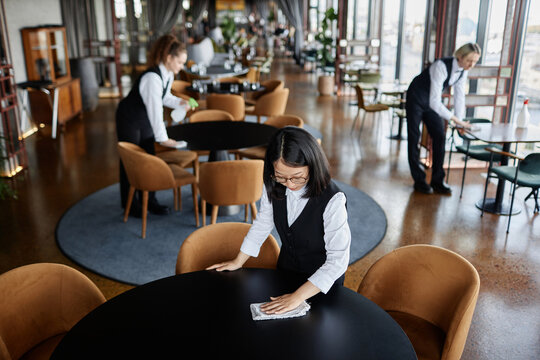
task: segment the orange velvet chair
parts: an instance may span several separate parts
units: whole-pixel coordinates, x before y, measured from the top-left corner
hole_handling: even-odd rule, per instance
[[[211,110],[204,110],[198,111],[192,114],[189,119],[189,123],[193,122],[216,121],[233,121],[234,117],[229,112],[222,110],[215,109]]]
[[[246,95],[246,105],[254,106],[257,100],[262,96],[275,90],[280,90],[284,88],[284,81],[275,79],[271,79],[261,82],[260,85],[265,89],[260,91],[248,92]]]
[[[359,137],[361,134],[367,113],[371,113],[375,114],[380,112],[390,110],[388,105],[378,103],[374,104],[365,104],[364,95],[362,88],[356,84],[355,89],[357,95],[358,107],[358,111],[356,116],[353,122],[352,128],[353,130],[360,116],[361,111],[364,111],[364,115],[363,115],[361,123],[359,133]]]
[[[142,193],[142,238],[146,238],[146,229],[148,198],[148,192],[169,189],[173,189],[174,193],[175,210],[177,210],[181,204],[181,194],[180,187],[191,183],[195,216],[197,226],[199,226],[198,207],[197,195],[198,193],[197,180],[195,176],[184,169],[176,165],[168,164],[157,156],[146,153],[143,149],[136,145],[128,142],[118,142],[118,148],[119,154],[125,168],[130,185],[129,192],[124,215],[124,222],[127,222],[131,205],[133,200],[135,190],[140,190]]]
[[[245,106],[243,97],[239,95],[229,94],[209,94],[206,101],[207,109],[214,109],[226,111],[232,115],[235,121],[243,121],[245,117]]]
[[[91,311],[106,301],[105,297],[94,283],[79,271],[66,265],[50,263],[37,263],[16,268],[0,275],[0,359],[6,360],[17,359],[49,359],[55,348],[64,336],[74,325]]]
[[[361,282],[358,292],[377,304],[390,314],[403,329],[411,341],[419,360],[435,359],[452,360],[459,360],[464,348],[479,293],[480,281],[478,273],[471,263],[456,253],[440,247],[429,245],[411,245],[399,248],[385,255],[372,265]]]
[[[212,265],[221,262],[234,259],[238,253],[244,238],[247,234],[251,226],[250,224],[234,222],[228,222],[209,225],[196,230],[186,238],[181,247],[178,254],[176,266],[176,274],[180,274],[203,270]],[[258,257],[252,257],[245,263],[243,267],[250,268],[262,268],[275,269],[276,267],[280,249],[278,244],[274,237],[270,234],[261,247]]]
[[[263,171],[264,161],[260,160],[235,160],[231,161],[223,161],[207,162],[200,165],[200,172],[199,185],[203,218],[203,226],[206,225],[206,202],[212,204],[211,223],[216,223],[219,206],[240,205],[245,205],[245,220],[247,223],[248,215],[248,204],[251,208],[252,218],[256,218],[257,211],[255,202],[261,198],[263,185]]]
[[[245,115],[255,115],[259,124],[261,121],[262,116],[270,117],[284,114],[288,100],[289,92],[289,88],[284,88],[267,93],[258,98],[254,106],[245,109]]]
[[[199,157],[197,151],[184,150],[180,150],[173,148],[163,146],[156,142],[155,147],[156,156],[163,160],[168,164],[173,164],[183,168],[191,167],[196,178],[198,179],[199,163]]]
[[[282,128],[286,126],[292,126],[303,127],[304,122],[303,119],[295,115],[289,115],[285,114],[268,118],[265,124],[273,126],[277,128]],[[259,159],[264,160],[266,152],[267,146],[256,146],[248,148],[233,151],[237,160],[242,159],[240,158]]]

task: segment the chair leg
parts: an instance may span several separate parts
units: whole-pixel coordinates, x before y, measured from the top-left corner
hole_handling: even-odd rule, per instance
[[[203,227],[206,226],[206,202],[205,200],[201,198],[201,202],[202,218],[202,223]]]
[[[125,208],[123,221],[126,222],[127,222],[134,195],[135,191],[135,188],[132,186],[130,186],[130,189],[129,189],[127,202]]]
[[[364,111],[364,114],[362,118],[360,127],[359,132],[359,138],[361,135],[362,131],[365,121],[365,117],[366,119],[367,112]]]
[[[356,116],[354,120],[353,119],[353,123],[351,129],[352,130],[354,130],[356,124],[358,120],[360,115],[360,111],[361,111],[359,107],[358,110],[358,111]]]
[[[217,218],[219,206],[217,205],[212,205],[211,222],[211,224],[215,224],[217,222]]]
[[[244,207],[245,217],[244,222],[246,222],[247,224],[248,220],[248,204],[245,204]]]
[[[198,183],[199,180],[199,162],[198,155],[195,160],[193,162],[193,168],[194,174]]]
[[[174,210],[177,211],[178,211],[178,199],[179,193],[181,193],[180,187],[175,187],[177,188],[173,188],[173,194]]]
[[[467,162],[469,157],[466,155],[465,154],[465,159],[463,172],[462,177],[461,185],[460,196],[460,200],[462,197],[463,190],[464,184],[464,182],[466,174],[467,166]]]
[[[512,196],[511,200],[510,209],[508,216],[508,219],[507,228],[506,232],[509,233],[509,229],[511,220],[512,213],[514,200],[515,198],[515,191],[517,187],[517,185],[515,182],[513,188],[512,192]]]
[[[182,209],[181,188],[182,187],[178,187],[177,193],[177,197],[178,203],[177,209],[181,211]]]
[[[193,199],[194,211],[196,223],[196,227],[199,227],[199,218],[198,199],[198,188],[196,183],[194,183],[190,186],[192,186],[192,195]]]
[[[148,205],[148,191],[143,191],[142,194],[142,238],[144,239],[146,236],[147,213]]]
[[[452,144],[450,146],[450,150],[448,158],[448,163],[446,177],[446,181],[448,184],[449,180],[449,175],[451,167],[451,159],[452,153],[453,141]]]
[[[487,192],[487,188],[489,181],[489,173],[491,169],[491,165],[488,169],[488,171],[485,184],[483,200],[482,205],[481,213],[481,217],[483,217],[484,213],[484,210],[486,198]]]

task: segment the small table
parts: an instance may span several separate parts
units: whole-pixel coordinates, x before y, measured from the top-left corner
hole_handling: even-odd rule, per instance
[[[55,139],[57,134],[58,118],[58,95],[59,89],[53,86],[51,81],[25,81],[27,82],[18,83],[17,86],[25,91],[25,95],[23,99],[23,108],[26,112],[28,108],[28,89],[33,89],[38,90],[46,94],[52,109],[52,138]]]
[[[177,140],[182,140],[188,143],[188,149],[193,150],[210,150],[209,161],[219,161],[228,160],[228,155],[227,150],[264,145],[267,144],[271,137],[278,129],[269,125],[243,121],[208,121],[175,125],[167,128],[167,132],[170,138]]]
[[[226,69],[224,65],[212,65],[208,67],[206,67],[206,73],[202,74],[196,71],[191,71],[189,68],[184,70],[189,74],[204,78],[214,79],[224,77],[229,77],[241,75],[245,75],[250,69],[243,67],[239,70],[234,71],[234,65],[230,69]]]
[[[268,301],[270,296],[275,296],[294,291],[305,279],[288,273],[265,269],[242,269],[232,272],[201,271],[164,278],[132,289],[108,301],[94,310],[73,327],[60,342],[52,355],[52,360],[88,358],[92,359],[107,358],[163,358],[209,359],[220,358],[257,359],[311,359],[358,359],[399,360],[416,359],[416,354],[407,336],[396,322],[381,308],[361,295],[344,287],[336,287],[327,294],[320,294],[310,299],[311,309],[304,317],[286,319],[254,321],[251,316],[249,304]]]
[[[511,143],[527,143],[540,142],[540,128],[532,125],[527,128],[516,128],[515,124],[491,124],[488,123],[484,124],[474,124],[472,129],[465,129],[466,133],[479,140],[489,143],[502,143],[504,152],[509,152]],[[501,215],[510,215],[510,205],[503,203],[504,194],[505,180],[498,179],[496,198],[486,199],[484,210],[485,211]],[[514,205],[512,215],[519,213],[521,210],[518,205]],[[503,156],[501,163],[503,165],[508,165],[508,158]],[[483,200],[479,200],[476,204],[477,208],[482,209]]]
[[[204,94],[214,93],[223,94],[238,94],[255,91],[263,91],[267,89],[263,86],[261,86],[257,83],[249,83],[245,87],[243,83],[224,82],[220,82],[216,84],[206,81],[201,81],[201,83],[197,88],[192,85],[185,88],[189,91],[192,91]]]

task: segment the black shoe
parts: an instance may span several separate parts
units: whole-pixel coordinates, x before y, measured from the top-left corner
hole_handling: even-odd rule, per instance
[[[432,187],[425,182],[415,182],[414,186],[414,190],[425,194],[432,194],[433,192],[433,191]]]
[[[158,215],[167,215],[170,213],[170,209],[168,206],[162,205],[156,202],[152,202],[154,203],[149,203],[148,207],[148,211],[153,214]]]
[[[142,218],[142,210],[140,206],[133,204],[132,205],[129,212],[129,216],[136,218]]]
[[[443,182],[441,183],[432,183],[431,186],[435,192],[442,194],[449,195],[452,193],[452,189],[446,184]]]

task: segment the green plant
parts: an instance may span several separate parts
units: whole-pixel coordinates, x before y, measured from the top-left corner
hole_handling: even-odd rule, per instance
[[[333,49],[335,48],[334,39],[332,36],[332,23],[338,19],[338,14],[332,7],[327,9],[322,20],[321,28],[320,32],[316,34],[315,39],[322,44],[322,48],[318,50],[317,58],[322,67],[333,66],[335,61],[334,57],[334,53]]]
[[[231,15],[227,15],[223,20],[221,24],[220,25],[225,45],[230,46],[234,43],[237,36],[237,28],[234,19]]]

